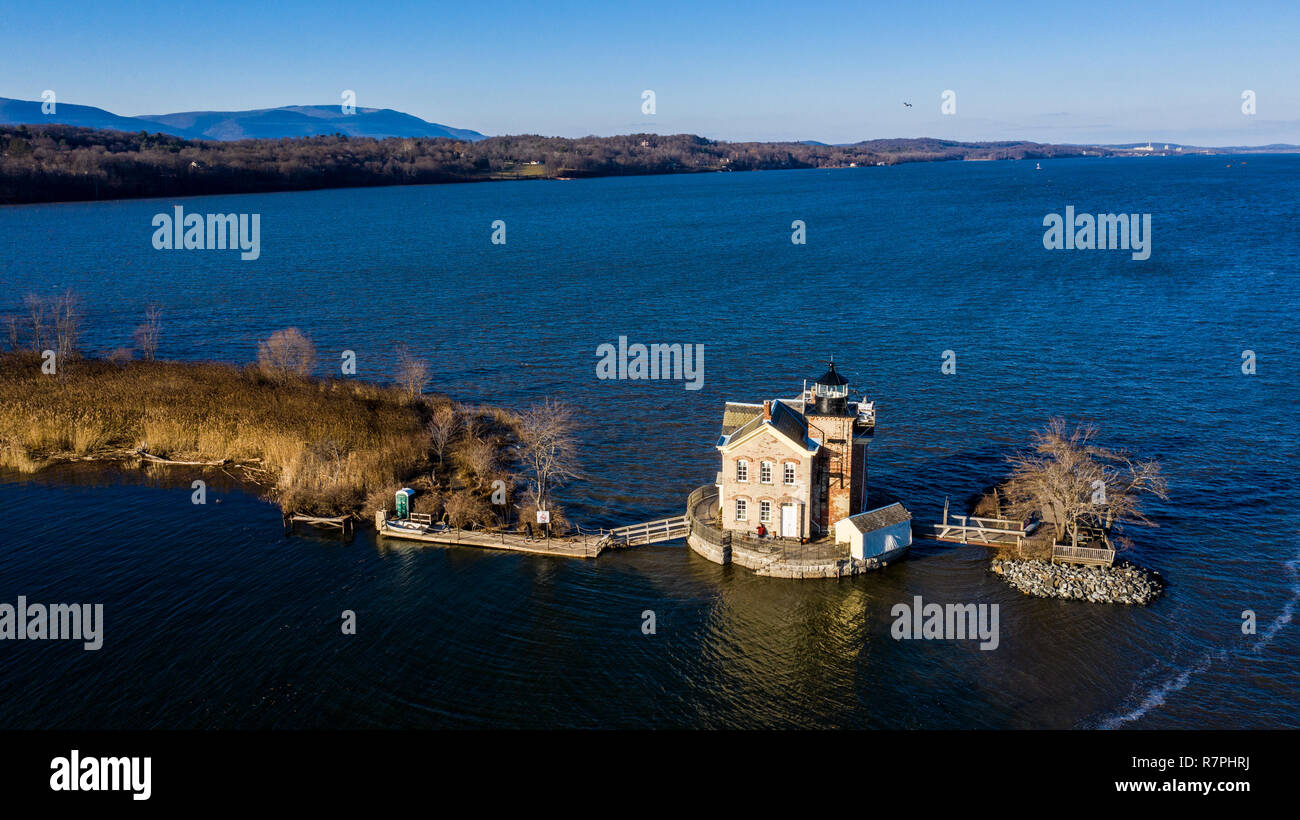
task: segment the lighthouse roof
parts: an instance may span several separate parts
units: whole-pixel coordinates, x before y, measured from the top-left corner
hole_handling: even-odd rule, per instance
[[[833,358],[830,363],[828,371],[819,378],[816,383],[821,385],[830,386],[846,386],[850,383],[840,374],[836,370]]]

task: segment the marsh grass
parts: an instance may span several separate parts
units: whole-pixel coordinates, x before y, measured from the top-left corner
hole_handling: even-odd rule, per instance
[[[30,473],[49,463],[74,458],[118,458],[140,449],[172,460],[217,461],[253,465],[266,492],[286,510],[330,514],[360,511],[368,498],[428,469],[428,438],[425,427],[431,403],[412,399],[399,388],[342,380],[317,381],[298,377],[270,380],[255,367],[240,369],[226,364],[88,359],[68,361],[63,380],[42,374],[38,357],[29,353],[0,354],[0,465]]]

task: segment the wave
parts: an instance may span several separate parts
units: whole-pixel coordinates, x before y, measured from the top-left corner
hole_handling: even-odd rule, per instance
[[[1185,688],[1193,676],[1205,672],[1216,661],[1226,661],[1231,654],[1226,648],[1206,652],[1196,664],[1184,669],[1146,693],[1137,707],[1128,711],[1105,718],[1096,727],[1102,729],[1114,729],[1143,717],[1151,711],[1163,705],[1169,696]],[[1252,654],[1259,654],[1271,643],[1280,631],[1292,622],[1296,605],[1300,602],[1300,552],[1284,564],[1291,579],[1290,597],[1285,603],[1280,613],[1259,636],[1250,650]]]

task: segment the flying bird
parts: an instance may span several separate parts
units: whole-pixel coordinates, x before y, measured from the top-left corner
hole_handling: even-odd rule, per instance
[[[908,102],[903,102],[904,106],[909,108],[912,107],[912,104]]]

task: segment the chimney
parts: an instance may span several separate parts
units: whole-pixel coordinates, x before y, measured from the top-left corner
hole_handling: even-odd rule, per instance
[[[772,418],[772,404],[771,400],[764,400],[763,405],[763,420],[770,422]]]

